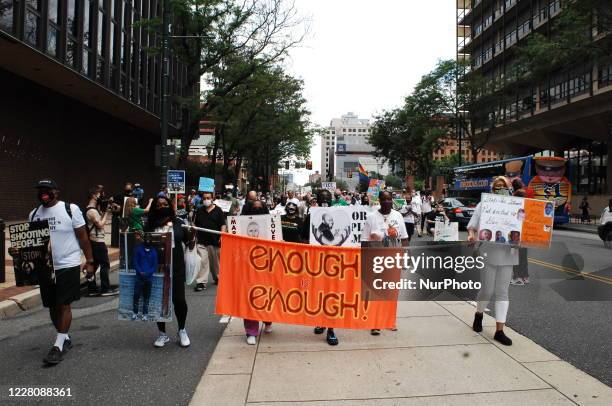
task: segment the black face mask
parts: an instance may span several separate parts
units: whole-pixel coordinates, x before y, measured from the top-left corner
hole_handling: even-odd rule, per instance
[[[48,207],[49,203],[53,201],[56,197],[54,192],[49,190],[50,191],[39,191],[37,195],[39,201],[44,207]]]
[[[254,215],[266,214],[266,212],[264,208],[253,208],[251,212],[252,212],[253,216]]]
[[[380,201],[381,209],[380,211],[385,214],[391,213],[390,212],[393,206],[393,202],[391,201]]]
[[[124,195],[127,196],[131,196],[132,194],[132,190],[124,190]]]

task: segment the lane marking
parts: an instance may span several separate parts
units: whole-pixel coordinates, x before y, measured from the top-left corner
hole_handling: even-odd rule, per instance
[[[550,263],[532,258],[528,258],[528,262],[549,268],[570,274],[583,277],[589,279],[612,285],[612,279],[604,276],[589,274],[591,273],[586,273],[573,269]]]

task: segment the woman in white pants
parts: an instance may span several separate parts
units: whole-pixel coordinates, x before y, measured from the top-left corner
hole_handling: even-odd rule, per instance
[[[504,345],[511,346],[513,341],[504,334],[503,328],[506,322],[506,318],[509,306],[508,292],[514,265],[518,265],[518,249],[509,245],[486,242],[479,247],[481,255],[486,255],[486,267],[483,272],[481,281],[482,285],[477,297],[477,308],[472,329],[477,332],[482,332],[483,313],[494,294],[495,297],[494,307],[495,305],[496,329],[494,339]],[[468,241],[473,242],[478,240],[477,235],[479,227],[481,212],[481,204],[479,202],[467,227],[468,231]],[[504,177],[498,177],[492,183],[492,194],[511,195],[511,187]]]

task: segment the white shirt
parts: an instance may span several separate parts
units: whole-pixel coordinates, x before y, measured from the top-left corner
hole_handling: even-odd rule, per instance
[[[361,241],[372,241],[370,237],[372,233],[376,233],[392,239],[396,240],[394,245],[399,245],[397,240],[406,239],[408,238],[406,227],[402,216],[397,210],[392,210],[388,215],[384,215],[377,210],[371,212],[367,215],[363,230],[362,229]],[[395,238],[388,236],[388,229],[391,227],[396,228],[398,236]]]
[[[422,203],[420,198],[419,196],[414,198],[413,198],[411,203],[412,207],[412,211],[414,215],[420,216],[422,212]]]
[[[610,207],[605,207],[603,211],[600,219],[600,223],[601,225],[605,225],[608,222],[612,222],[612,213],[609,208]]]
[[[432,211],[431,201],[429,197],[424,197],[422,203],[422,213],[427,213],[431,211]]]
[[[295,198],[288,198],[286,202],[287,203],[291,203],[289,202],[293,203],[297,206],[301,205],[300,204],[300,202],[298,198],[294,197]]]
[[[413,209],[412,203],[410,203],[403,205],[402,208],[401,207],[400,212],[403,216],[405,224],[406,223],[414,223],[415,221],[413,211],[408,210],[410,209],[414,210]]]
[[[56,271],[81,265],[81,251],[79,243],[74,230],[83,226],[86,224],[81,211],[77,205],[71,204],[72,220],[67,212],[64,201],[58,201],[54,206],[47,208],[39,206],[38,210],[35,209],[30,212],[28,219],[33,219],[34,221],[47,220],[49,224],[51,245],[54,270]],[[31,217],[35,210],[37,212],[33,218]]]

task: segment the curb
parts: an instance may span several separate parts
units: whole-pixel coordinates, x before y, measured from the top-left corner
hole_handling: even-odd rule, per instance
[[[40,289],[38,288],[33,290],[16,295],[6,300],[0,302],[0,320],[16,316],[25,311],[39,307],[42,303],[40,295]],[[117,272],[119,268],[119,261],[112,261],[110,272]],[[84,275],[81,275],[81,284],[85,281]]]

